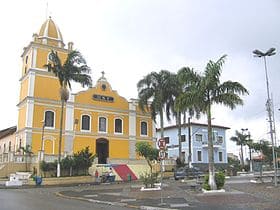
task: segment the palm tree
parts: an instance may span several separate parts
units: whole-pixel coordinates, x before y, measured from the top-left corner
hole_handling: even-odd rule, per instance
[[[176,125],[178,129],[178,133],[179,153],[179,157],[181,164],[184,160],[182,156],[182,141],[181,137],[182,137],[181,133],[182,125],[182,116],[183,114],[184,125],[186,122],[186,114],[187,112],[190,117],[194,115],[194,113],[195,107],[190,105],[191,106],[182,105],[181,100],[182,100],[181,96],[186,92],[189,91],[188,87],[189,87],[192,82],[193,82],[191,77],[188,77],[190,71],[193,71],[189,68],[184,67],[179,70],[177,74],[175,74],[171,75],[170,86],[171,90],[171,94],[168,99],[167,101],[166,108],[166,113],[168,121],[170,118],[170,109],[171,111],[175,117],[176,121]]]
[[[161,70],[159,73],[155,72],[153,72],[147,75],[141,80],[137,83],[138,92],[139,104],[141,110],[144,111],[150,110],[151,112],[151,116],[154,121],[156,121],[156,115],[159,114],[160,118],[160,122],[161,138],[164,138],[164,123],[163,114],[167,100],[167,99],[170,95],[171,90],[170,87],[171,87],[170,82],[171,74],[169,71],[165,70]],[[151,103],[149,103],[149,100],[151,100]]]
[[[233,109],[238,105],[243,105],[243,101],[239,95],[243,95],[248,94],[247,89],[243,87],[240,83],[236,82],[228,81],[221,83],[220,78],[222,67],[225,61],[226,55],[224,55],[215,62],[210,60],[207,64],[204,73],[201,75],[189,72],[189,76],[193,78],[192,80],[196,82],[189,87],[190,90],[184,95],[183,103],[187,105],[192,104],[198,106],[201,112],[207,115],[208,133],[208,149],[209,171],[209,181],[208,183],[211,189],[213,190],[217,188],[215,181],[214,154],[213,145],[212,124],[211,120],[212,116],[211,113],[211,109],[212,105],[217,104],[221,104]]]
[[[23,153],[25,157],[25,166],[27,172],[28,170],[28,158],[29,156],[29,161],[30,163],[30,158],[33,153],[32,150],[31,146],[29,145],[30,144],[26,145],[26,147],[20,147],[19,150],[20,152],[20,149]]]
[[[238,132],[236,129],[235,136],[233,136],[229,139],[231,140],[237,143],[235,144],[240,146],[241,154],[240,152],[240,156],[242,169],[244,169],[244,161],[243,146],[245,146],[249,144],[250,144],[249,139],[248,140],[249,135],[245,134],[242,133],[242,132]]]
[[[71,51],[68,55],[65,62],[64,61],[63,65],[56,51],[52,50],[49,56],[49,63],[45,65],[48,69],[48,71],[53,73],[58,78],[60,86],[61,109],[60,122],[59,145],[58,157],[57,172],[57,177],[60,177],[60,173],[61,151],[62,131],[63,123],[63,117],[64,105],[69,98],[69,94],[68,87],[71,91],[71,82],[73,81],[81,84],[83,87],[92,85],[92,78],[88,75],[91,71],[90,67],[88,67],[85,60],[79,51]]]

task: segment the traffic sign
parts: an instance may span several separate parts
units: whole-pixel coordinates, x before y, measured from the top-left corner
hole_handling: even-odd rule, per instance
[[[165,139],[159,139],[157,143],[159,148],[162,150],[164,150],[166,146],[166,144]]]
[[[165,151],[161,150],[159,152],[159,159],[162,160],[165,158]]]

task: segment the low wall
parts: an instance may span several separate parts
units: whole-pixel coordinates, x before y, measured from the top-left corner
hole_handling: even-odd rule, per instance
[[[31,171],[30,168],[31,168],[31,164],[29,163],[25,164],[27,163],[10,163],[12,162],[9,163],[1,164],[0,177],[9,177],[10,174],[13,173],[21,171]]]

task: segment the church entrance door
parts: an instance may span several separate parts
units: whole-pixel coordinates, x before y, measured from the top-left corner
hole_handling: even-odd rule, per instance
[[[105,164],[107,163],[107,159],[109,155],[109,141],[107,139],[101,138],[96,140],[96,152],[98,159],[98,164]]]

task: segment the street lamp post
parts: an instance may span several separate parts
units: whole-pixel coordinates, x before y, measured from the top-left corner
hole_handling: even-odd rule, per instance
[[[38,153],[38,173],[40,176],[40,164],[42,160],[43,162],[44,158],[44,149],[43,145],[44,137],[45,124],[45,120],[43,120],[40,122],[44,125],[42,125],[42,129],[41,144],[40,151]]]
[[[252,153],[252,143],[253,143],[251,139],[251,135],[249,131],[248,133],[249,141],[248,148],[249,146],[249,155],[250,163],[249,161],[250,167],[250,172],[253,172],[253,168]]]
[[[276,54],[275,50],[276,50],[275,48],[271,48],[266,52],[264,53],[257,49],[253,51],[254,56],[257,57],[263,57],[264,61],[265,71],[266,82],[267,96],[266,108],[267,108],[269,124],[270,128],[270,134],[272,145],[273,164],[274,170],[274,185],[277,186],[277,180],[275,158],[274,144],[273,131],[272,112],[272,102],[270,97],[269,84],[268,78],[267,67],[266,57],[268,56],[272,56]]]
[[[45,124],[45,120],[40,121],[42,122],[43,126],[42,125],[42,130],[41,143],[41,150],[42,152],[44,148],[43,147],[44,136]]]
[[[243,144],[246,143],[246,137],[244,133],[246,131],[248,131],[248,128],[241,128],[242,134],[242,138],[244,138],[244,141],[243,139],[244,142],[241,142],[241,157],[242,155],[241,159],[243,160],[241,160],[242,164],[242,170],[244,170],[244,157],[243,148]]]
[[[191,117],[188,117],[188,145],[189,149],[188,160],[189,168],[192,168],[192,164],[191,159],[192,154],[191,150],[192,152],[191,147],[191,124],[190,119],[191,121]]]

